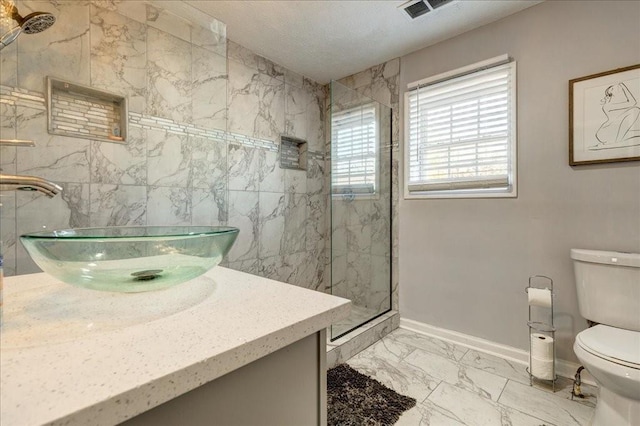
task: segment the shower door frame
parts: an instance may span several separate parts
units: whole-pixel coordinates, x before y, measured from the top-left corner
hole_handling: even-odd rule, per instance
[[[387,307],[380,312],[362,322],[355,323],[344,331],[333,337],[333,324],[329,333],[329,341],[333,342],[339,339],[365,325],[391,312],[393,304],[392,300],[393,296],[393,157],[393,108],[364,95],[359,95],[366,97],[377,104],[381,105],[388,108],[389,120],[389,140],[384,143],[379,137],[380,150],[378,157],[382,156],[382,148],[388,148],[389,152],[389,175],[388,179],[389,187],[389,201],[388,205],[389,219],[389,227],[388,240],[389,254],[388,258],[389,262],[388,287],[389,294]],[[333,194],[332,189],[333,167],[333,127],[332,123],[333,109],[333,88],[336,83],[352,91],[356,91],[338,82],[331,80],[330,85],[329,110],[329,118],[330,154],[331,165],[328,167],[329,175],[329,217],[330,221],[329,225],[330,237],[330,271],[331,294],[341,297],[344,297],[333,293]],[[376,115],[380,116],[381,112]]]

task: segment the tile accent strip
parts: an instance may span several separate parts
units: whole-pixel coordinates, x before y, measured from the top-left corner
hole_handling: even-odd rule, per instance
[[[0,103],[27,107],[39,110],[46,110],[44,94],[23,89],[0,85]]]
[[[179,135],[190,135],[219,142],[228,142],[262,149],[278,153],[278,144],[268,139],[261,139],[222,130],[199,127],[192,124],[180,123],[170,119],[129,112],[128,122],[131,127],[160,130]],[[0,103],[27,107],[46,111],[46,106],[44,94],[37,92],[14,87],[0,85]],[[308,152],[309,157],[320,160],[324,160],[324,154],[320,152]]]
[[[129,126],[147,129],[162,130],[172,134],[185,135],[190,135],[224,143],[226,134],[223,130],[202,128],[188,124],[179,123],[170,119],[152,116],[144,115],[137,113],[129,112]]]

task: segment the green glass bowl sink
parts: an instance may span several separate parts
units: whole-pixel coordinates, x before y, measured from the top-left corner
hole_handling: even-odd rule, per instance
[[[66,283],[76,286],[98,290],[122,292],[139,292],[163,289],[193,279],[219,264],[234,243],[239,232],[238,228],[218,226],[139,226],[133,227],[81,228],[24,234],[19,238],[35,263],[45,272]]]

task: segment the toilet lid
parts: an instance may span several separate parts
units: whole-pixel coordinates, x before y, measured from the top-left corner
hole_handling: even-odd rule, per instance
[[[581,332],[576,337],[578,344],[585,350],[599,357],[615,363],[627,366],[633,368],[640,369],[640,332],[622,329],[599,324]]]

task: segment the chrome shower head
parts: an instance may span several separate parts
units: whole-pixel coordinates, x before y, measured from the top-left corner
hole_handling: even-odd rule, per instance
[[[0,50],[1,50],[12,42],[23,32],[27,34],[34,34],[39,33],[47,29],[55,23],[56,19],[54,15],[44,12],[34,12],[24,17],[20,15],[16,7],[10,2],[6,1],[2,1],[3,14],[6,16],[10,16],[18,25],[8,31],[0,37]]]
[[[17,11],[18,10],[14,9],[18,19],[14,18],[19,24],[25,34],[34,34],[39,33],[47,29],[54,24],[56,20],[55,16],[49,13],[43,12],[35,12],[28,15],[23,18],[18,15]]]

